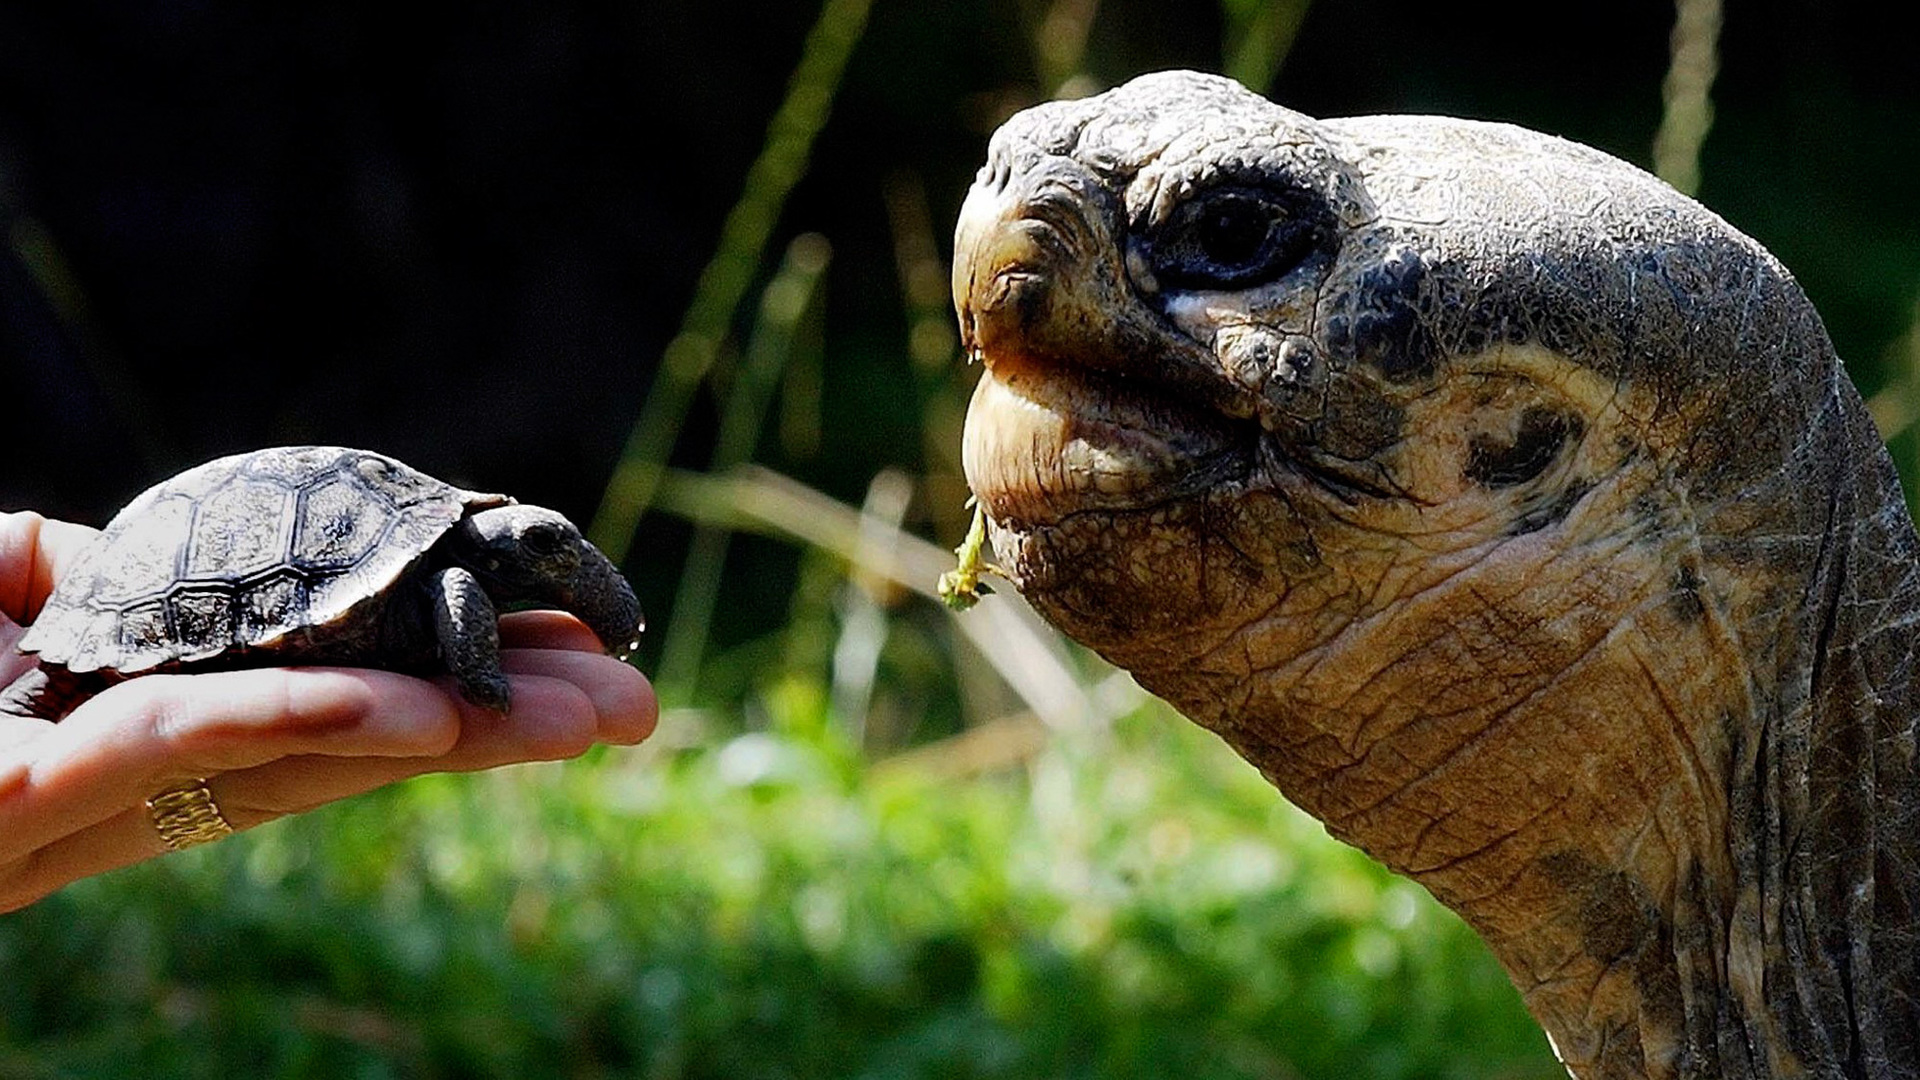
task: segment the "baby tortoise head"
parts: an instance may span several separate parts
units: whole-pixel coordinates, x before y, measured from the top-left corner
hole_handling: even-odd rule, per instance
[[[594,631],[609,652],[625,659],[637,645],[635,638],[644,624],[640,606],[629,585],[609,559],[583,537],[576,526],[560,513],[537,506],[512,504],[476,512],[458,522],[445,542],[448,560],[471,571],[489,596],[503,609],[523,603],[571,612]]]

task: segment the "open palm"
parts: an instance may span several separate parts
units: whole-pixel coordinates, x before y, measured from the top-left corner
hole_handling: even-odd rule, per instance
[[[558,612],[524,612],[501,619],[502,663],[513,685],[513,711],[505,717],[465,702],[448,685],[377,670],[338,668],[274,668],[190,675],[154,675],[122,682],[81,705],[60,723],[0,714],[0,912],[22,906],[79,878],[166,852],[146,807],[146,798],[184,781],[203,779],[232,827],[242,829],[427,772],[476,770],[510,763],[573,757],[597,742],[633,744],[651,733],[658,713],[652,689],[637,670],[604,654],[594,634],[572,617]],[[59,574],[96,534],[94,530],[28,513],[0,514],[0,686],[34,667],[14,647],[43,604]]]

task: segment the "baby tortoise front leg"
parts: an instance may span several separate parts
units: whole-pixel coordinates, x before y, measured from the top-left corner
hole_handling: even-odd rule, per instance
[[[497,612],[491,599],[471,570],[456,566],[443,569],[431,578],[429,588],[441,658],[456,680],[462,696],[473,703],[505,714],[511,706],[511,689],[501,667]]]

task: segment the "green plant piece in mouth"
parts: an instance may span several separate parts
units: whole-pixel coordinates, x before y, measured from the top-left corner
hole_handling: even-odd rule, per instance
[[[941,575],[937,586],[940,597],[952,610],[965,611],[975,605],[982,595],[990,595],[994,590],[980,579],[983,573],[990,573],[1005,577],[1004,571],[981,559],[986,537],[986,517],[983,509],[976,500],[969,500],[973,507],[973,518],[966,537],[955,550],[958,561],[957,567]]]

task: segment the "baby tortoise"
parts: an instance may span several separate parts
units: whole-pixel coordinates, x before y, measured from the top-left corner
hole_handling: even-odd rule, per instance
[[[419,673],[450,672],[467,701],[503,712],[510,706],[510,686],[500,667],[496,612],[514,605],[559,608],[578,616],[611,651],[631,651],[644,624],[639,604],[619,570],[557,512],[454,487],[380,454],[351,448],[313,446],[264,449],[208,462],[149,489],[123,509],[62,577],[18,648],[40,664],[0,692],[0,712],[58,720],[93,694],[134,675],[325,663]]]

